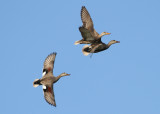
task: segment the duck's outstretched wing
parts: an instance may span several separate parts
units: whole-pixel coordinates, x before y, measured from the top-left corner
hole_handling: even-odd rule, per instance
[[[79,31],[80,31],[84,41],[89,41],[91,44],[95,39],[92,35],[90,31],[84,27],[79,27]]]
[[[53,86],[52,85],[48,86],[49,85],[45,86],[43,84],[44,99],[45,97],[46,102],[47,102],[52,105],[56,107],[55,96],[54,95]]]
[[[55,58],[57,53],[55,52],[53,53],[52,53],[49,55],[47,57],[44,62],[43,71],[43,76],[50,72],[53,73],[54,64]]]
[[[92,36],[92,38],[97,39],[98,35],[99,35],[94,28],[93,22],[91,18],[89,13],[85,7],[86,6],[82,6],[81,13],[81,19],[83,23],[83,26],[81,27],[83,27],[89,30],[89,31]],[[80,32],[82,33],[81,30]]]
[[[93,22],[91,18],[89,13],[85,7],[86,6],[82,6],[81,13],[81,19],[83,23],[83,26],[87,29],[91,31],[95,30],[94,29]]]

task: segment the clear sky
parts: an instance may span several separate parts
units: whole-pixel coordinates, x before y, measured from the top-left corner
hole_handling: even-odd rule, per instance
[[[160,45],[160,0],[88,0],[84,1],[80,0],[0,0],[0,64],[1,74],[0,78],[1,82],[0,107],[0,114],[83,114],[160,114]],[[112,40],[117,40],[121,43],[112,45],[108,50],[95,54],[91,57],[83,55],[81,50],[84,45],[79,45],[75,46],[74,42],[81,39],[81,36],[78,27],[82,25],[80,17],[80,11],[83,4],[87,8],[94,22],[94,26],[98,33],[105,31],[111,33],[111,35],[105,36],[101,40],[106,43]],[[54,75],[56,76],[63,72],[71,73],[71,76],[62,78],[54,85],[54,89],[57,106],[56,108],[46,103],[43,96],[42,87],[34,88],[32,84],[35,78],[41,78],[42,74],[43,61],[51,52],[57,52],[54,68]]]

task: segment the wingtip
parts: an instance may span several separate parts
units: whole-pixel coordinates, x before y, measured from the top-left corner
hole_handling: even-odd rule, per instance
[[[48,56],[55,55],[57,55],[57,52],[53,52],[48,55]]]
[[[55,100],[53,104],[49,103],[51,105],[55,107],[57,106],[55,102]]]
[[[55,104],[52,106],[56,107],[56,104]]]
[[[52,104],[50,103],[46,100],[47,103],[52,106],[56,107],[57,106],[56,103]]]
[[[84,6],[83,5],[81,9],[82,9],[82,10],[87,8]]]
[[[53,52],[51,53],[57,55],[57,52]]]

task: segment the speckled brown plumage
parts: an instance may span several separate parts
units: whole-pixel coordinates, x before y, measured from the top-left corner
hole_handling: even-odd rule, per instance
[[[102,36],[104,35],[108,35],[111,33],[104,32],[99,35],[94,28],[93,22],[91,18],[89,13],[85,7],[86,6],[82,6],[81,13],[81,19],[83,24],[80,28],[79,26],[79,31],[80,31],[82,36],[82,40],[77,41],[76,40],[75,45],[80,44],[90,44],[96,42],[98,40],[100,41]]]
[[[56,53],[50,53],[52,54],[48,55],[44,62],[43,71],[42,77],[41,79],[37,79],[33,82],[33,86],[36,87],[40,85],[44,86],[43,87],[44,97],[46,101],[50,104],[54,106],[56,106],[55,97],[54,95],[53,84],[57,82],[61,77],[65,76],[69,76],[71,74],[63,73],[56,77],[53,74],[54,63],[55,61]]]

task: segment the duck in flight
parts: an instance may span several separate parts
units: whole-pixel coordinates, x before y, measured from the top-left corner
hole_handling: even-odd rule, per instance
[[[107,44],[106,44],[101,41],[91,44],[90,46],[86,45],[82,48],[82,51],[85,56],[89,55],[91,52],[91,54],[100,52],[105,50],[109,48],[112,44],[119,43],[120,43],[120,41],[112,40]]]
[[[83,38],[81,40],[77,41],[74,43],[75,45],[80,44],[90,44],[95,42],[101,40],[101,37],[105,35],[109,35],[111,33],[105,32],[100,33],[102,34],[98,34],[94,28],[94,26],[91,18],[89,13],[85,7],[86,6],[82,6],[81,13],[81,19],[83,24],[80,28],[79,26],[79,31],[80,31]]]
[[[43,89],[44,97],[46,101],[47,102],[52,105],[56,107],[55,97],[54,95],[53,84],[57,82],[61,77],[65,76],[69,76],[70,74],[65,73],[61,73],[59,76],[55,77],[53,74],[54,63],[56,55],[56,53],[50,53],[52,54],[48,55],[44,62],[43,72],[42,77],[41,79],[35,79],[35,81],[33,83],[33,87],[38,87],[36,86],[42,85]]]

